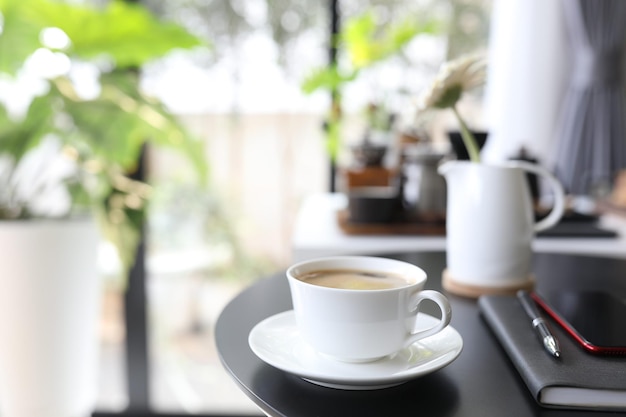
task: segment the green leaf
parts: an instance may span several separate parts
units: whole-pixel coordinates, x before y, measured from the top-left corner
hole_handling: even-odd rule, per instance
[[[311,71],[309,75],[304,79],[301,85],[302,91],[307,94],[308,94],[321,89],[325,89],[331,91],[337,90],[344,84],[355,79],[358,75],[358,71],[352,71],[345,75],[339,72],[337,66],[330,66],[328,67],[317,68]]]
[[[357,67],[363,67],[374,60],[374,55],[378,54],[377,50],[379,46],[371,43],[375,35],[376,27],[375,16],[373,12],[369,11],[361,15],[348,19],[343,30],[340,35],[340,43],[344,44],[352,62]]]
[[[67,136],[67,140],[78,148],[86,146],[93,155],[109,164],[115,164],[125,171],[132,171],[136,164],[143,144],[148,142],[177,149],[190,159],[203,182],[206,178],[207,169],[202,142],[192,137],[182,126],[175,116],[168,112],[161,103],[144,96],[137,88],[138,82],[136,73],[129,71],[116,71],[101,75],[102,95],[94,100],[77,100],[72,94],[69,84],[58,80],[54,87],[63,97],[63,104],[65,112],[70,115],[74,124],[75,136]]]
[[[128,97],[136,101],[136,115],[141,121],[141,134],[145,135],[142,140],[148,140],[156,145],[172,148],[182,153],[193,165],[199,176],[200,181],[204,183],[207,179],[208,171],[205,155],[204,143],[189,132],[176,116],[169,112],[161,102],[145,95],[137,88],[138,81],[135,73],[126,71],[104,74],[101,78],[102,84],[112,91],[116,89],[120,92],[110,99],[118,99],[117,104],[123,111]]]
[[[22,65],[25,59],[41,46],[39,35],[42,27],[33,16],[36,14],[36,10],[25,6],[29,1],[22,2],[11,0],[0,0],[0,73],[7,73],[13,76]]]
[[[337,91],[345,84],[356,79],[361,70],[397,54],[412,40],[418,35],[438,32],[441,28],[441,22],[433,18],[425,21],[412,17],[387,25],[381,29],[377,26],[375,14],[370,10],[347,20],[340,34],[333,39],[333,44],[338,48],[339,52],[346,53],[349,58],[347,68],[340,68],[336,65],[331,65],[312,70],[301,83],[302,91],[308,94],[321,89]]]
[[[398,53],[411,41],[418,35],[437,32],[441,26],[439,21],[432,19],[424,22],[414,17],[410,16],[402,20],[392,23],[381,28],[377,27],[375,16],[371,11],[348,20],[345,29],[341,34],[340,39],[345,45],[346,50],[355,68],[364,68],[386,59]]]
[[[21,65],[25,58],[41,46],[39,36],[42,29],[49,27],[56,27],[64,31],[71,40],[71,46],[67,53],[73,57],[87,60],[103,56],[112,59],[118,68],[138,67],[147,62],[161,57],[175,49],[187,49],[205,45],[201,40],[177,25],[160,21],[141,5],[115,0],[111,1],[102,9],[91,6],[47,0],[0,0],[0,11],[3,16],[4,26],[0,36],[0,71],[14,74]]]
[[[117,0],[110,2],[104,10],[100,10],[86,7],[82,8],[67,4],[47,8],[51,12],[48,16],[55,26],[63,30],[72,41],[71,54],[84,59],[107,55],[113,59],[118,68],[142,66],[145,62],[161,57],[170,52],[175,48],[187,49],[202,45],[198,38],[192,35],[180,26],[159,21],[145,9],[138,5]]]
[[[54,119],[53,104],[52,97],[45,96],[34,99],[23,121],[14,121],[7,113],[5,108],[0,105],[0,154],[7,154],[18,161],[31,149],[37,146],[45,135],[55,131],[53,124]]]

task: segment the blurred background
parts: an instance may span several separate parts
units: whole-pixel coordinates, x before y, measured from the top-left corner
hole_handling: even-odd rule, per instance
[[[313,69],[328,65],[331,23],[330,2],[311,0],[167,0],[149,0],[144,3],[161,16],[175,20],[212,42],[213,49],[195,54],[182,54],[152,65],[144,75],[145,88],[164,100],[206,142],[210,171],[210,188],[203,190],[193,189],[178,179],[167,154],[151,155],[150,174],[155,181],[165,182],[151,208],[148,263],[154,399],[156,408],[194,412],[257,412],[223,372],[213,346],[211,329],[223,305],[244,286],[263,275],[286,267],[290,262],[290,238],[299,203],[309,194],[328,191],[331,172],[323,127],[331,98],[327,90],[305,95],[300,86]],[[437,30],[416,36],[403,50],[371,68],[344,88],[343,108],[346,113],[345,143],[361,140],[364,110],[370,102],[386,103],[390,112],[411,116],[413,96],[423,90],[445,60],[486,48],[489,25],[490,0],[399,0],[359,1],[343,0],[338,3],[341,21],[372,12],[381,27],[409,16],[416,21],[438,20]],[[124,404],[119,377],[110,376],[103,405],[119,407]],[[118,349],[122,330],[102,340],[110,353]],[[108,315],[115,315],[116,293],[111,292]],[[480,124],[481,108],[474,108],[472,120]]]
[[[399,126],[414,129],[423,127],[415,117],[415,97],[429,84],[442,63],[466,53],[486,51],[492,6],[490,0],[239,0],[139,0],[159,18],[176,22],[207,42],[209,47],[176,52],[140,68],[141,88],[164,103],[205,146],[209,170],[209,183],[201,186],[189,179],[187,162],[171,151],[146,149],[146,176],[154,188],[147,219],[146,246],[151,397],[156,411],[227,414],[259,413],[223,371],[213,344],[213,326],[223,306],[244,287],[255,280],[285,268],[291,261],[291,239],[297,210],[306,196],[335,188],[331,158],[338,167],[349,163],[348,146],[361,140],[369,121],[367,110],[375,106]],[[127,403],[124,369],[123,283],[117,278],[110,248],[104,247],[101,256],[105,280],[101,325],[101,353],[99,410],[124,410]],[[368,32],[358,32],[358,22],[373,24],[376,31],[411,21],[412,30],[388,52],[373,60],[354,63],[340,46],[333,51],[333,12],[336,16],[334,31],[351,26],[356,46]],[[328,67],[331,55],[341,64],[359,69],[353,78],[341,81],[342,125],[341,144],[328,144],[332,94],[325,84],[307,85],[314,73]],[[470,125],[480,130],[483,126],[482,91],[477,91],[461,103]],[[445,131],[454,127],[451,115],[442,111],[428,120],[429,135],[445,144]],[[0,95],[18,94],[2,80]]]

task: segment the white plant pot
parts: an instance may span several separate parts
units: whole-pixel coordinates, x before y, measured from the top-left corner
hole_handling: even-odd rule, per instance
[[[82,417],[90,415],[95,405],[97,390],[98,322],[100,307],[100,279],[97,272],[97,252],[99,236],[95,222],[90,219],[74,220],[0,221],[0,408],[2,417]]]

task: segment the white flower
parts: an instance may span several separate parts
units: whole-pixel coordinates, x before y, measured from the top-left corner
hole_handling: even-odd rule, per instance
[[[449,108],[454,106],[460,98],[463,92],[470,90],[484,83],[486,75],[486,60],[483,54],[475,54],[471,55],[466,55],[442,65],[438,74],[429,88],[420,98],[419,105],[420,109],[435,108]]]
[[[458,119],[462,138],[471,160],[475,162],[480,162],[479,148],[474,137],[458,111],[456,105],[464,92],[480,85],[486,80],[486,60],[482,53],[464,56],[444,64],[430,87],[421,97],[418,104],[419,109],[437,108],[441,109],[450,108]]]

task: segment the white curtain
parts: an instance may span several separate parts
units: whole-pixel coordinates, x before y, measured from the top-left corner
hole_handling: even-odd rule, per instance
[[[562,4],[559,0],[494,0],[493,5],[488,58],[489,62],[485,94],[485,124],[490,135],[481,155],[486,162],[505,160],[517,155],[524,146],[530,154],[538,158],[540,163],[548,166],[553,158],[552,151],[554,147],[556,125],[561,101],[565,91],[569,56],[567,34]]]

